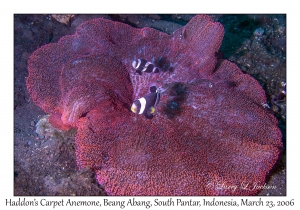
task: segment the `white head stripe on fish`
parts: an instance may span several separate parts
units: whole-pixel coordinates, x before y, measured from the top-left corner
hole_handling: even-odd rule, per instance
[[[146,101],[144,97],[141,98],[137,100],[139,100],[141,105],[139,114],[142,114],[144,112],[146,104]]]
[[[142,60],[138,59],[138,63],[135,68],[136,68],[136,69],[140,67],[141,63],[141,61]]]

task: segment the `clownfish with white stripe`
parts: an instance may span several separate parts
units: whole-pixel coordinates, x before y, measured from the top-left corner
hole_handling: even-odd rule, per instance
[[[150,93],[143,97],[138,99],[133,102],[131,107],[131,111],[137,114],[143,114],[146,118],[151,119],[153,118],[153,115],[155,111],[155,108],[158,103],[160,99],[160,92],[156,86],[151,86],[150,89]]]
[[[150,72],[157,73],[159,72],[159,68],[155,66],[154,65],[153,63],[149,62],[146,60],[142,58],[143,59],[138,59],[133,61],[132,64],[133,68],[137,71],[135,72],[139,73],[141,76],[142,72],[143,72],[152,73]]]

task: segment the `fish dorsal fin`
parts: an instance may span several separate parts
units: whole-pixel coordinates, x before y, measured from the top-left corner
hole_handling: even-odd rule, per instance
[[[149,88],[150,92],[156,92],[157,91],[157,87],[156,86],[152,86]]]

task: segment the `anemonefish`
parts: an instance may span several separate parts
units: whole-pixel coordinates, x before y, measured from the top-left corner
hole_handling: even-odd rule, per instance
[[[149,90],[150,90],[150,93],[143,97],[133,102],[131,107],[131,111],[138,114],[143,114],[146,118],[151,119],[153,118],[153,115],[155,111],[155,108],[158,103],[160,99],[160,92],[157,88],[156,86],[151,86]]]
[[[157,73],[159,72],[159,68],[155,66],[154,65],[153,63],[149,62],[146,60],[142,58],[143,59],[138,59],[133,61],[132,64],[133,67],[136,71],[138,73],[141,75],[142,72],[146,72],[149,73],[154,72],[152,73]]]

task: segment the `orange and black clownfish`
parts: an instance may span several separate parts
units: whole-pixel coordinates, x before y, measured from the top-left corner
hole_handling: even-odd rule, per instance
[[[146,60],[142,58],[143,59],[138,59],[133,61],[132,64],[133,68],[135,69],[137,73],[141,75],[143,71],[144,72],[151,73],[151,72],[156,73],[160,72],[159,71],[159,68],[155,66],[154,65],[153,63],[149,62]]]
[[[151,86],[150,89],[150,93],[143,97],[138,99],[133,102],[131,107],[131,111],[138,114],[142,114],[148,119],[152,119],[155,111],[155,108],[158,103],[160,99],[160,93],[156,86]]]

